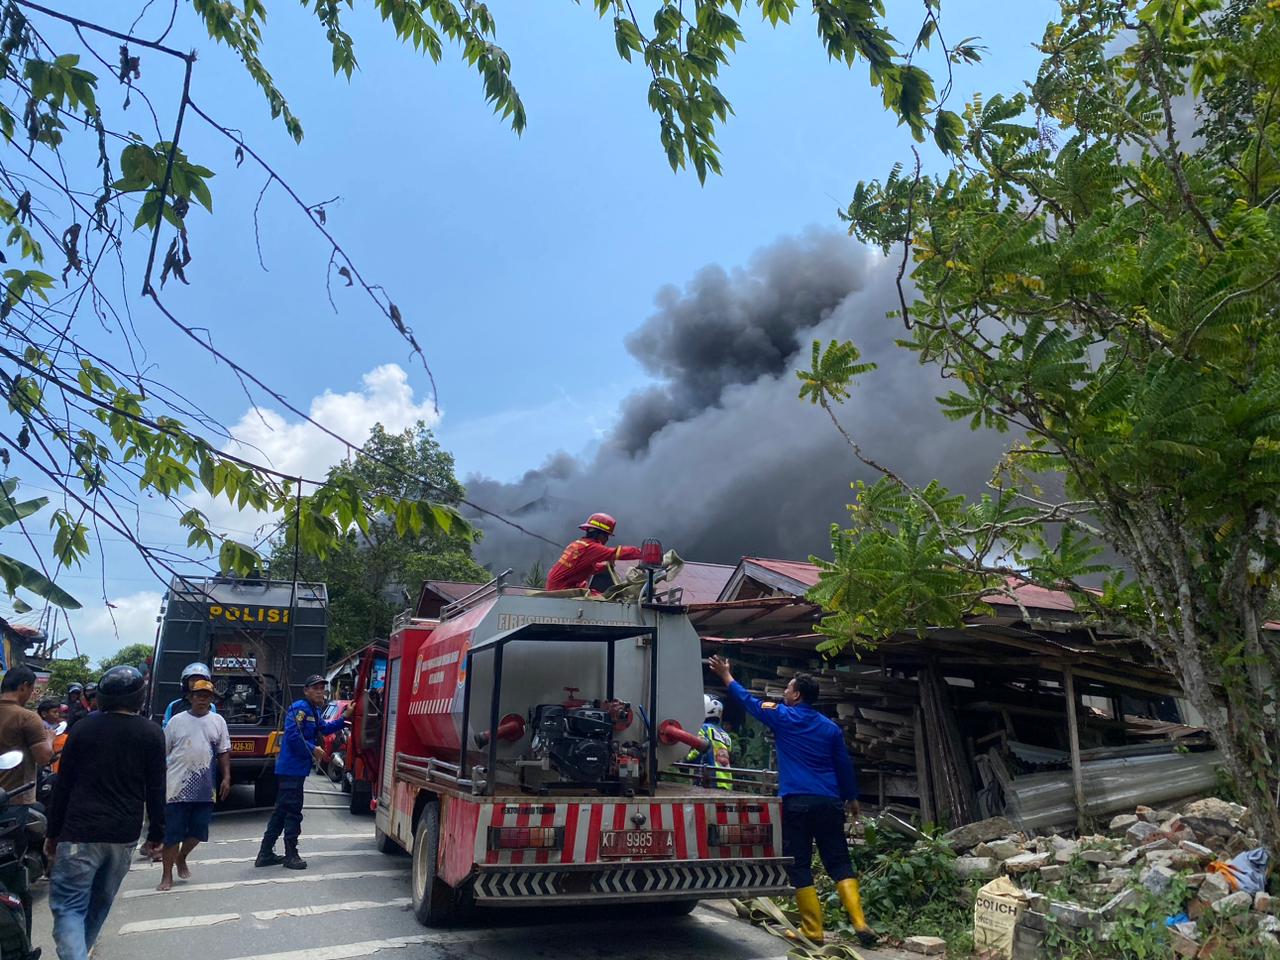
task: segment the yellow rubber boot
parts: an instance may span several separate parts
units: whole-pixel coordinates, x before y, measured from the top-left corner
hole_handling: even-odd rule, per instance
[[[860,942],[865,946],[870,946],[878,942],[878,937],[871,929],[866,920],[861,901],[859,882],[856,878],[848,878],[837,883],[836,888],[842,903],[846,910],[855,929],[856,934]]]
[[[816,945],[820,945],[824,942],[823,919],[822,910],[816,889],[812,885],[797,889],[795,899],[801,916],[800,935]],[[786,936],[790,939],[798,939],[793,931],[787,931]]]

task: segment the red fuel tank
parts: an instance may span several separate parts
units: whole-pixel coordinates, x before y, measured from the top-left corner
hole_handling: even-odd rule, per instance
[[[408,701],[401,709],[401,715],[410,725],[429,755],[456,762],[459,755],[460,721],[467,651],[475,628],[489,609],[489,605],[482,604],[452,619],[437,625],[421,643],[412,661],[406,656],[403,669],[413,671],[407,681]]]

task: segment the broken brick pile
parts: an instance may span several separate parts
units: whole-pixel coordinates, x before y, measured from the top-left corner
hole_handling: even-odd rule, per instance
[[[1002,816],[970,824],[942,837],[958,854],[953,867],[961,878],[984,881],[1005,874],[1021,885],[1028,904],[1015,931],[1013,960],[1040,960],[1056,953],[1049,945],[1085,934],[1094,941],[1107,942],[1125,911],[1137,908],[1150,895],[1164,895],[1179,881],[1189,892],[1184,908],[1187,919],[1164,929],[1171,952],[1182,957],[1230,956],[1235,946],[1267,947],[1280,951],[1280,897],[1235,889],[1225,875],[1207,868],[1215,861],[1225,861],[1260,844],[1250,830],[1247,808],[1212,798],[1187,803],[1180,811],[1142,807],[1111,820],[1106,834],[1069,838],[1061,836],[1029,837],[1019,832]],[[1063,896],[1068,884],[1074,897]]]

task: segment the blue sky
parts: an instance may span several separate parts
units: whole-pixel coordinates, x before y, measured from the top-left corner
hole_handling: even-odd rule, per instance
[[[618,398],[647,380],[624,346],[624,337],[644,320],[661,285],[682,283],[708,262],[734,266],[779,236],[832,222],[859,179],[878,177],[909,154],[910,137],[883,108],[862,64],[849,69],[827,62],[809,16],[776,31],[744,11],[746,38],[720,84],[738,112],[720,132],[725,174],[700,187],[693,173],[672,174],[658,144],[657,124],[646,103],[647,73],[617,59],[610,24],[567,0],[490,3],[529,114],[529,129],[518,138],[484,105],[480,81],[450,49],[438,66],[398,43],[365,3],[347,16],[362,67],[350,81],[332,76],[324,35],[310,12],[286,0],[273,0],[263,56],[307,130],[302,146],[291,143],[233,57],[202,35],[185,3],[169,43],[199,50],[192,97],[226,125],[237,127],[309,203],[340,196],[328,209],[328,223],[369,280],[385,285],[428,354],[440,389],[440,440],[457,455],[460,473],[512,478],[562,448],[577,453],[613,421]],[[335,279],[336,316],[323,291],[328,250],[276,186],[261,204],[262,272],[256,254],[251,212],[265,178],[248,163],[235,169],[230,144],[190,117],[182,141],[192,159],[214,169],[215,215],[192,214],[191,287],[165,289],[165,299],[192,324],[208,328],[217,343],[303,408],[329,390],[319,408],[353,430],[373,410],[429,414],[427,379],[380,314]],[[949,41],[976,34],[989,49],[982,66],[958,70],[955,97],[1014,89],[1038,62],[1031,47],[1057,5],[1039,0],[1007,4],[946,0],[942,12]],[[252,424],[248,401],[232,377],[202,356],[135,297],[134,319],[162,376],[176,380],[223,422]],[[108,543],[107,595],[118,605],[123,641],[148,639],[159,586],[122,545]],[[82,647],[96,657],[118,646],[102,603],[101,574],[95,562],[64,581],[87,605],[74,619]],[[178,75],[161,57],[143,54],[143,85],[151,93],[167,136]],[[280,455],[311,466],[324,454],[280,422]],[[911,37],[919,25],[920,3],[894,4],[894,32]],[[139,519],[145,533],[173,540],[160,504]],[[155,130],[136,100],[119,123],[150,137]],[[138,31],[154,37],[168,17],[167,4],[155,4]],[[104,77],[103,103],[117,112],[122,97]],[[141,3],[123,4],[115,26],[126,28]],[[124,253],[136,275],[146,251],[137,244]],[[86,340],[115,340],[112,334],[85,324]],[[102,4],[83,3],[86,17],[103,17]],[[96,46],[113,60],[115,44]]]

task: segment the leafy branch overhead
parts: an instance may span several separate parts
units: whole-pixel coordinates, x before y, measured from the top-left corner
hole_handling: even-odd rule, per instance
[[[859,184],[845,214],[853,234],[901,260],[903,344],[945,378],[944,415],[1011,435],[1011,445],[982,499],[965,499],[936,484],[916,489],[882,467],[878,482],[858,489],[849,525],[832,530],[832,555],[813,594],[832,613],[825,623],[830,649],[882,639],[897,631],[959,625],[996,591],[1016,599],[1020,580],[1068,592],[1086,621],[1115,636],[1135,638],[1173,673],[1210,730],[1268,843],[1280,842],[1279,781],[1280,635],[1263,624],[1280,579],[1280,95],[1280,6],[1259,0],[1106,0],[1085,6],[1067,1],[1041,41],[1042,65],[1024,93],[972,97],[961,113],[954,167],[930,177],[897,165],[883,180]],[[832,412],[858,374],[849,348],[819,346],[802,394]],[[841,425],[859,460],[871,462]],[[1195,123],[1185,121],[1185,103],[1195,104]],[[1122,562],[1101,564],[1103,549]]]
[[[745,38],[740,20],[748,0],[697,0],[688,6],[663,0],[636,12],[637,4],[623,0],[591,0],[600,18],[612,18],[617,53],[627,61],[638,58],[652,74],[647,101],[659,120],[660,141],[673,171],[691,164],[700,180],[721,171],[720,151],[716,141],[718,127],[734,110],[718,85],[720,71]],[[870,83],[881,90],[885,108],[897,115],[919,141],[932,129],[939,145],[950,152],[958,146],[953,133],[958,117],[942,108],[933,78],[912,59],[936,40],[941,44],[948,77],[953,64],[979,61],[982,50],[971,37],[950,48],[942,44],[937,18],[938,0],[923,0],[923,24],[913,48],[905,51],[884,26],[885,8],[881,0],[814,0],[812,7],[818,35],[829,58],[851,67],[860,62],[867,64]],[[797,0],[755,0],[761,18],[771,26],[791,23],[799,7]]]
[[[21,589],[51,604],[66,609],[78,609],[82,604],[54,583],[46,571],[38,570],[22,560],[6,555],[0,555],[0,576],[4,581],[4,589],[15,611],[19,613],[29,612],[33,607],[17,593]],[[49,525],[59,527],[54,552],[60,563],[68,566],[77,563],[87,552],[83,525],[59,511]],[[46,496],[18,503],[14,497],[19,484],[15,478],[9,478],[0,483],[0,529],[20,523],[48,506],[49,501]]]

